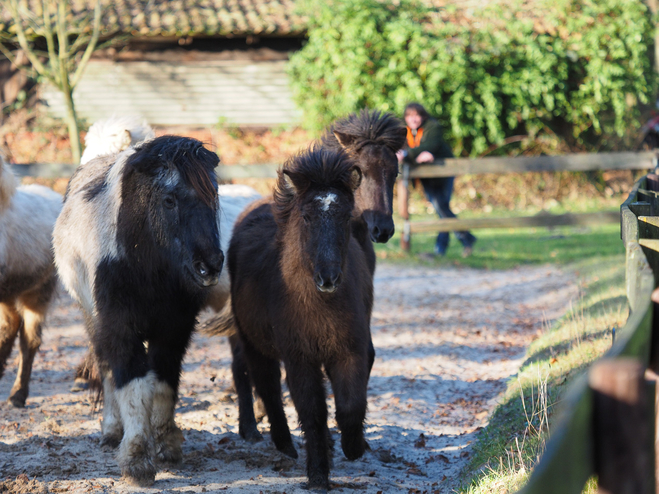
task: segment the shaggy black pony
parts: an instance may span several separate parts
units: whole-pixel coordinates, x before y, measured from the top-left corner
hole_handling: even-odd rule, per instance
[[[315,148],[290,160],[280,172],[273,199],[258,202],[236,223],[228,254],[232,302],[239,339],[234,356],[248,371],[258,394],[263,400],[271,426],[271,435],[277,448],[290,456],[297,457],[282,407],[279,362],[284,361],[288,384],[306,440],[308,485],[314,489],[328,490],[331,456],[331,441],[327,423],[323,368],[331,381],[336,403],[336,419],[342,434],[341,445],[347,458],[353,460],[362,456],[366,447],[363,431],[367,403],[366,396],[370,364],[370,314],[373,296],[372,279],[365,253],[351,233],[355,191],[361,182],[361,171],[344,152]],[[252,428],[254,420],[250,387],[238,386],[241,429]]]
[[[210,286],[217,283],[223,263],[219,234],[217,185],[214,169],[220,160],[197,140],[175,136],[162,136],[116,155],[94,159],[79,168],[69,184],[62,212],[57,221],[54,232],[55,259],[60,277],[68,290],[81,304],[103,381],[104,400],[103,443],[115,446],[119,443],[118,462],[126,479],[140,485],[152,485],[156,472],[155,460],[176,462],[182,459],[182,433],[174,423],[174,408],[177,397],[181,365],[197,315],[206,300]]]

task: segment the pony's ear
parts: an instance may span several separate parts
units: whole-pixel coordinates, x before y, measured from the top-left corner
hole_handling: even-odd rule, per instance
[[[333,133],[340,145],[344,148],[348,148],[354,143],[357,138],[357,136],[340,132],[335,130]]]
[[[392,135],[391,135],[377,139],[377,143],[378,142],[385,146],[389,147],[392,151],[396,152],[401,149],[404,145],[406,139],[407,133],[407,128],[403,126],[396,128]]]
[[[125,128],[121,134],[120,143],[120,151],[122,151],[126,149],[131,145],[132,141],[132,137],[130,131],[126,129]]]
[[[350,178],[350,183],[351,189],[353,192],[358,188],[361,183],[362,179],[362,173],[359,167],[356,166],[352,168]]]
[[[296,194],[302,189],[303,185],[300,177],[296,174],[288,170],[283,170],[282,173],[283,180],[282,182],[284,187],[288,190],[294,194]]]

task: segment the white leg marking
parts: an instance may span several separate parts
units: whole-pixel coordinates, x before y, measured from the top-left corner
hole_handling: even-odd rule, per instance
[[[151,423],[151,416],[156,378],[154,372],[149,372],[145,377],[134,379],[125,386],[115,392],[116,398],[124,428],[124,435],[117,456],[117,460],[124,476],[128,482],[143,486],[152,485],[155,479],[156,469],[154,462],[155,453]]]
[[[159,461],[170,463],[179,463],[182,459],[182,453],[181,444],[183,440],[183,434],[177,426],[174,419],[175,403],[176,398],[174,391],[166,382],[157,380],[155,384],[153,406],[151,417],[151,424],[153,428],[155,438],[156,454]]]
[[[118,404],[116,400],[114,382],[110,373],[103,378],[103,413],[102,432],[103,436],[102,443],[114,447],[118,446],[121,441],[123,434],[123,429]]]

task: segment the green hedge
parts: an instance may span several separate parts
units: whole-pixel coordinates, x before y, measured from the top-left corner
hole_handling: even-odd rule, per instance
[[[402,0],[396,3],[374,0],[330,0],[306,7],[310,20],[309,38],[303,49],[291,57],[289,69],[295,100],[304,112],[306,127],[317,130],[339,117],[363,107],[379,108],[400,114],[406,103],[418,100],[440,119],[457,154],[476,155],[514,135],[551,133],[589,145],[607,136],[622,135],[630,128],[638,127],[639,103],[646,103],[654,97],[655,82],[650,55],[654,33],[651,17],[644,3],[634,0],[535,0],[529,10],[522,2],[488,7],[466,22],[457,12],[431,10],[416,1]]]

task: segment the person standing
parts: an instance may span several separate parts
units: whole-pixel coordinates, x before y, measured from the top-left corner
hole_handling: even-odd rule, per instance
[[[407,140],[405,146],[397,152],[399,164],[404,162],[413,165],[433,162],[437,158],[450,158],[454,157],[452,150],[443,137],[441,127],[436,119],[432,118],[420,103],[410,103],[405,107],[404,119],[407,126]],[[423,178],[421,181],[426,197],[432,204],[440,218],[453,218],[457,217],[451,210],[449,206],[454,181],[454,177],[442,177],[438,178]],[[471,256],[476,237],[468,231],[458,231],[454,233],[463,246],[463,257]],[[434,249],[434,255],[445,255],[449,242],[449,232],[440,232],[437,237]]]

